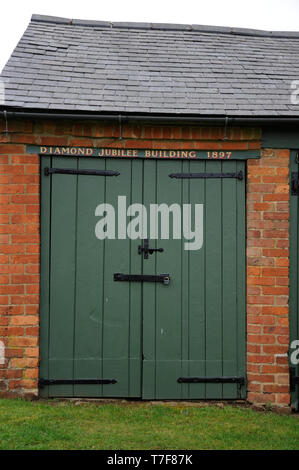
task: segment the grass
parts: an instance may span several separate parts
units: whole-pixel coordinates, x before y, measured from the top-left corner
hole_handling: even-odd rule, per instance
[[[246,408],[226,405],[222,408],[212,405],[199,407],[179,404],[175,406],[166,404],[156,405],[149,403],[85,403],[77,405],[73,402],[61,401],[43,401],[29,402],[22,400],[4,400],[0,401],[0,450],[11,449],[15,450],[26,449],[30,450],[47,449],[100,449],[104,450],[115,449],[135,450],[150,449],[171,450],[196,449],[287,449],[295,450],[299,449],[299,417],[292,415],[280,415],[269,412],[259,412]]]

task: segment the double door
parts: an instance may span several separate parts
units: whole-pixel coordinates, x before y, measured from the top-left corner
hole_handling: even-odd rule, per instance
[[[219,399],[245,397],[245,188],[244,161],[193,161],[116,158],[69,158],[41,156],[41,180],[42,190],[41,213],[42,240],[41,259],[41,339],[40,392],[42,396],[87,397],[138,397],[146,399]]]

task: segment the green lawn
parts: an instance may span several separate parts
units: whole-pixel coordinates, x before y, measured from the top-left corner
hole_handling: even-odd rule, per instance
[[[149,403],[86,403],[77,405],[71,402],[49,401],[28,402],[21,400],[4,400],[0,401],[0,449],[124,449],[128,450],[155,449],[267,449],[299,449],[299,417],[295,415],[280,415],[270,412],[259,412],[248,408],[227,406],[221,408],[212,405],[200,407],[180,404],[175,406],[166,404],[156,405]]]

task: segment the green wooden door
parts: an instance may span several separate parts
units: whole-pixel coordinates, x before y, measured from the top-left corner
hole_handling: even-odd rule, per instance
[[[237,173],[245,170],[245,162],[169,161],[145,161],[144,166],[144,201],[147,207],[152,203],[183,206],[190,203],[192,212],[190,229],[194,230],[194,204],[202,204],[203,242],[201,249],[185,250],[186,238],[173,239],[173,227],[170,227],[170,239],[151,240],[151,245],[156,248],[164,248],[163,252],[156,252],[143,261],[143,272],[147,274],[170,273],[170,285],[143,283],[143,397],[149,399],[193,399],[200,398],[215,399],[245,397],[246,389],[233,383],[187,383],[189,378],[245,377],[245,187],[245,181],[232,178],[175,178],[168,175],[179,173],[185,174],[192,173]],[[187,222],[182,217],[182,233]],[[187,380],[180,383],[179,378]]]
[[[298,271],[299,267],[298,259],[299,253],[298,249],[299,237],[299,232],[298,228],[299,220],[298,216],[299,204],[299,195],[294,193],[293,189],[292,179],[297,177],[299,166],[297,160],[296,152],[291,152],[290,165],[290,341],[289,356],[291,376],[291,399],[293,408],[299,411],[299,384],[296,384],[294,378],[299,376],[299,306],[298,287],[299,275]]]
[[[42,157],[42,172],[41,347],[40,377],[45,380],[61,380],[65,382],[43,386],[40,391],[43,396],[75,396],[140,397],[147,399],[237,398],[245,395],[245,388],[233,383],[186,383],[177,379],[203,378],[245,377],[245,183],[235,178],[175,178],[168,175],[180,173],[235,173],[246,170],[244,162],[228,161],[224,162],[126,159],[85,159]],[[95,235],[95,207],[104,202],[118,208],[118,196],[126,196],[127,206],[134,203],[143,203],[147,214],[147,237],[151,248],[162,248],[164,252],[154,252],[147,257],[137,248],[145,242],[127,237],[122,217],[116,212],[116,239],[98,240]],[[169,235],[151,234],[151,208],[153,204],[165,204],[169,209]],[[145,275],[170,274],[170,285],[152,282],[114,282],[114,273]],[[80,170],[115,170],[120,176],[64,174],[43,175],[45,168]],[[193,210],[197,203],[201,231],[201,241],[196,250],[185,250],[195,223]],[[183,212],[192,219],[188,230],[188,219],[180,218],[181,237],[177,236],[178,227],[173,228],[172,209]],[[86,379],[99,380],[113,379],[116,383],[64,383]]]
[[[141,273],[141,258],[136,256],[138,242],[127,238],[98,240],[95,235],[95,209],[101,202],[117,207],[117,195],[126,195],[128,202],[138,200],[142,192],[142,161],[125,160],[86,159],[42,157],[42,191],[41,214],[42,236],[41,263],[42,268],[41,305],[41,357],[40,378],[45,379],[63,380],[86,379],[111,379],[117,382],[112,384],[55,384],[40,388],[43,396],[88,396],[139,397],[141,392],[141,284],[114,283],[113,274],[119,271]],[[43,175],[46,167],[69,169],[115,170],[120,173],[117,177],[63,174]]]

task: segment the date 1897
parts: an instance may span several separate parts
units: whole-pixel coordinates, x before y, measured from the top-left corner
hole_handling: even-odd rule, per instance
[[[226,151],[214,151],[210,152],[211,151],[207,152],[208,159],[230,159],[232,155],[232,152]]]

